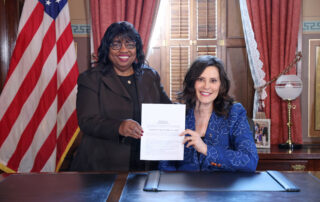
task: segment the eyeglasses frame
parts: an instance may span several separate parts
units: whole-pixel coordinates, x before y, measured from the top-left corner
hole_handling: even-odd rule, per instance
[[[116,42],[112,42],[110,45],[110,47],[114,50],[120,50],[122,46],[123,45],[124,45],[126,49],[130,49],[131,50],[136,48],[136,42],[134,41],[127,42],[123,42],[119,43],[120,42],[114,41]],[[127,46],[131,44],[134,44],[134,47]],[[114,45],[115,43],[119,45],[120,44],[122,44],[121,45],[117,47],[118,46]]]

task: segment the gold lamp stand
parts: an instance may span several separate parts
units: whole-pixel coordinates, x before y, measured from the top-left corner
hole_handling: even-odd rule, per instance
[[[298,149],[302,148],[302,145],[300,144],[295,144],[292,142],[291,129],[291,124],[292,126],[291,119],[291,112],[292,108],[294,108],[291,103],[291,100],[287,100],[288,117],[288,123],[287,121],[288,131],[288,140],[285,142],[287,143],[279,144],[279,148],[284,149],[288,149],[292,150],[294,149]]]

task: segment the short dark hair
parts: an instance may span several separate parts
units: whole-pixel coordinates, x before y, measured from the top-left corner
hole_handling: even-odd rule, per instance
[[[214,111],[219,115],[227,117],[231,107],[233,103],[233,99],[228,94],[230,87],[230,81],[224,69],[224,65],[220,59],[214,56],[208,55],[199,56],[192,64],[186,74],[184,79],[183,86],[183,90],[178,95],[178,99],[182,101],[186,104],[187,110],[195,107],[196,101],[196,94],[194,86],[196,81],[208,66],[214,66],[218,68],[219,74],[221,84],[217,98],[214,101]]]
[[[112,63],[109,59],[109,51],[110,45],[116,37],[120,37],[120,39],[129,39],[136,42],[136,56],[137,60],[134,62],[133,67],[135,71],[139,70],[145,63],[145,55],[143,51],[143,46],[141,38],[139,34],[132,24],[126,21],[119,21],[121,22],[116,22],[111,24],[107,29],[101,41],[100,45],[98,49],[98,59],[97,63],[102,64],[105,66],[107,72],[111,67],[112,69]]]

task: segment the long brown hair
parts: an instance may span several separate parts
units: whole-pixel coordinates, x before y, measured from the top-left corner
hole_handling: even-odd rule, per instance
[[[187,110],[195,107],[196,99],[196,95],[194,86],[196,81],[208,66],[215,66],[218,70],[221,83],[218,95],[213,104],[214,112],[219,115],[227,117],[231,107],[233,103],[233,99],[228,94],[230,87],[230,81],[224,69],[224,66],[221,60],[214,56],[208,55],[199,56],[192,64],[185,76],[183,84],[183,90],[178,95],[178,99],[186,104]]]

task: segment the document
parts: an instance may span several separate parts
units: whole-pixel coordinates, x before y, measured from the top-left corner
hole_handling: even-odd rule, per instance
[[[141,125],[144,131],[143,136],[141,137],[140,160],[183,160],[184,154],[183,136],[179,136],[185,129],[185,104],[142,104],[141,121]]]

